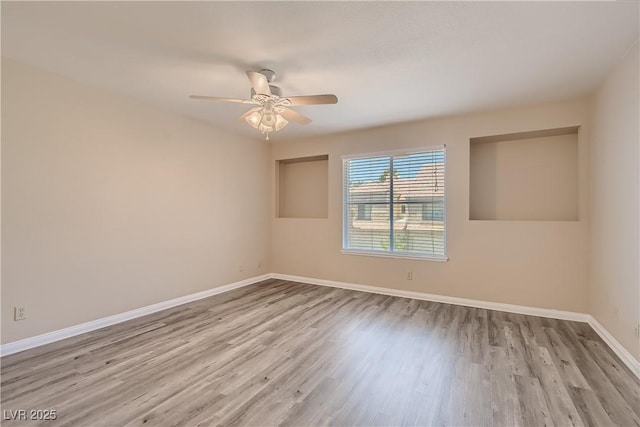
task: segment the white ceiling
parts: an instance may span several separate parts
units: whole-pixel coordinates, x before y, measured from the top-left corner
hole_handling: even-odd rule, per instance
[[[175,2],[2,2],[2,55],[190,116],[235,133],[260,137],[257,131],[234,119],[248,109],[246,105],[189,100],[190,94],[236,97],[249,97],[249,85],[244,69],[272,68],[278,75],[276,82],[287,96],[334,93],[340,98],[337,105],[298,107],[298,111],[315,120],[308,127],[292,124],[271,138],[275,140],[328,133],[409,120],[579,97],[592,92],[638,38],[639,8],[636,2]]]

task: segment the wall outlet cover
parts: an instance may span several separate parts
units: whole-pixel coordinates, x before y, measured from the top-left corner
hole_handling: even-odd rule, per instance
[[[17,306],[15,307],[14,308],[14,320],[17,321],[26,319],[26,308],[23,306]]]

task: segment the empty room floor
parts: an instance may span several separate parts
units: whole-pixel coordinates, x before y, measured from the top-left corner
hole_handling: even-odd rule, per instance
[[[494,425],[499,426],[528,425],[640,425],[639,381],[587,324],[529,316],[275,280],[270,280],[62,341],[1,358],[1,398],[3,411],[56,409],[56,421],[39,421],[44,425]],[[3,421],[3,426],[34,424],[38,421]]]

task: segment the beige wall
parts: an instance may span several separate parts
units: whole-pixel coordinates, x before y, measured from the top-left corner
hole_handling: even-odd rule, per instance
[[[578,134],[562,135],[494,142],[471,143],[470,156],[470,218],[481,220],[578,220]]]
[[[268,144],[226,134],[209,126],[123,97],[4,59],[2,69],[2,342],[6,343],[269,272],[274,272],[499,302],[592,313],[634,356],[640,357],[640,345],[633,331],[640,317],[638,201],[638,52],[637,45],[590,102],[580,100],[401,124],[318,138]],[[447,191],[448,263],[342,254],[342,155],[447,144]],[[469,138],[582,125],[578,140],[578,221],[469,221]],[[276,218],[276,160],[328,154],[328,218]],[[29,319],[14,323],[11,311],[15,305],[26,305]],[[322,194],[315,179],[310,194]],[[246,174],[236,174],[239,163],[245,167]],[[229,185],[229,175],[236,176],[235,186]],[[413,281],[406,280],[406,272],[413,271]]]
[[[590,195],[591,237],[590,272],[590,312],[636,359],[640,360],[640,341],[633,331],[640,321],[640,259],[639,198],[640,186],[639,163],[640,130],[639,125],[640,110],[639,101],[639,49],[637,43],[620,64],[608,77],[593,99],[592,110],[592,120]]]
[[[2,59],[2,343],[6,343],[118,313],[269,272],[268,147],[264,141],[249,140],[219,132],[209,126],[123,97],[76,83],[69,79]],[[16,322],[12,318],[12,307],[26,305],[28,319]],[[238,165],[243,165],[243,173],[238,173]]]
[[[327,194],[328,186],[327,181],[328,159],[316,159],[304,161],[279,162],[278,173],[278,216],[284,218],[327,218]]]
[[[305,219],[275,218],[275,202],[272,196],[272,271],[280,273],[491,301],[582,312],[586,312],[588,304],[586,271],[587,249],[586,195],[587,137],[587,102],[575,101],[394,125],[320,138],[272,143],[272,164],[279,159],[329,154],[328,219]],[[447,241],[449,262],[441,262],[384,258],[342,254],[342,155],[441,144],[447,144]],[[469,139],[475,137],[574,126],[582,125],[579,143],[579,221],[469,221]],[[406,271],[413,271],[413,281],[406,280]],[[272,166],[272,193],[275,188],[275,172]]]

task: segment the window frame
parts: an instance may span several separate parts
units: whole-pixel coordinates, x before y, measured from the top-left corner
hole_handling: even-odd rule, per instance
[[[342,244],[341,253],[347,255],[366,256],[390,258],[409,259],[444,262],[448,261],[447,228],[447,189],[448,185],[447,172],[447,161],[446,144],[440,145],[425,146],[394,150],[350,154],[342,156]],[[429,255],[412,252],[375,251],[360,249],[347,248],[348,221],[347,202],[347,193],[345,190],[345,180],[347,177],[346,162],[350,160],[387,156],[391,157],[415,154],[438,150],[442,150],[444,154],[444,182],[443,201],[444,253],[443,255]],[[393,212],[394,202],[390,201],[390,211]],[[393,215],[390,216],[390,227],[393,227]],[[391,185],[391,192],[393,192],[393,185]],[[393,162],[391,162],[391,168],[393,168]]]

